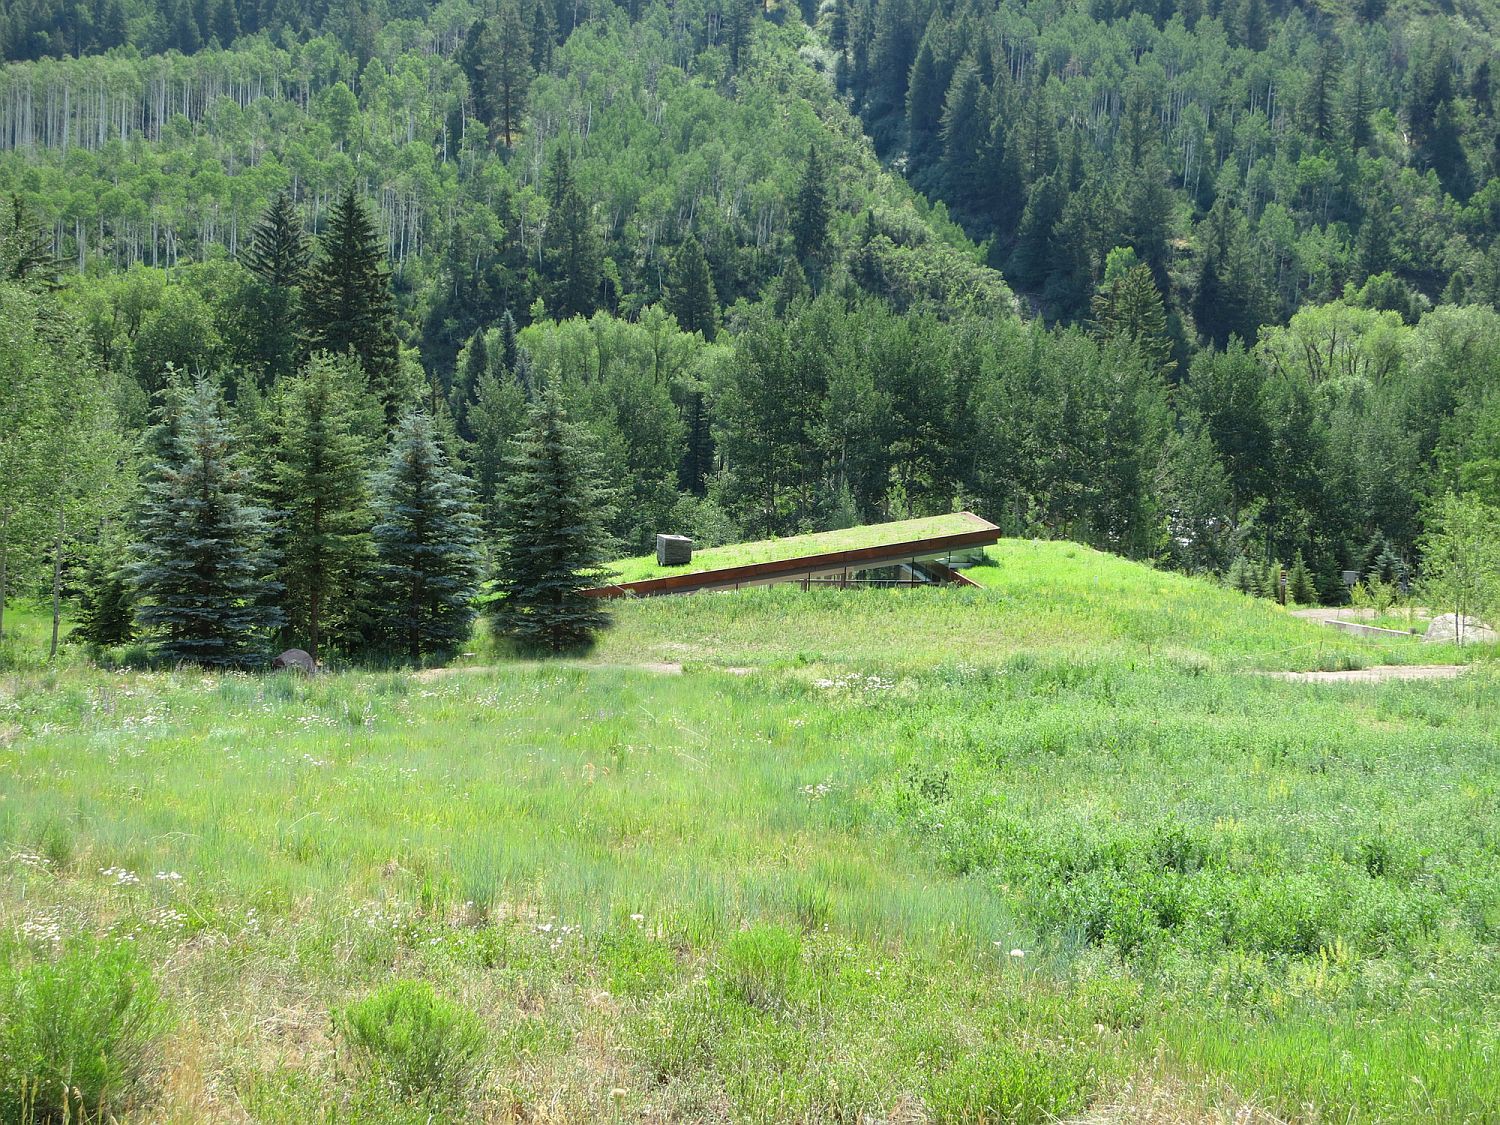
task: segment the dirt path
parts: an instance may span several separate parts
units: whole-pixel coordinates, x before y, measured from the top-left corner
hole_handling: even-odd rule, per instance
[[[634,669],[664,675],[681,675],[684,667],[679,663],[668,662],[611,663],[599,662],[581,662],[511,661],[502,664],[464,665],[424,669],[412,673],[412,678],[419,682],[430,682],[451,677],[493,671],[501,668],[512,669],[531,667],[559,667],[604,669],[613,668]]]
[[[1383,665],[1368,668],[1331,671],[1283,672],[1265,673],[1274,678],[1295,682],[1330,683],[1357,682],[1381,682],[1392,680],[1453,679],[1467,671],[1466,665]]]

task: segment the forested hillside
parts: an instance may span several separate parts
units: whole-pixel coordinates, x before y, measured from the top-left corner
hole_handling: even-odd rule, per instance
[[[1425,5],[1302,3],[1273,0],[1058,3],[837,0],[826,23],[840,78],[886,156],[901,164],[918,187],[948,202],[977,237],[994,239],[994,261],[1052,317],[1084,319],[1110,248],[1132,246],[1184,323],[1174,331],[1180,348],[1203,338],[1222,348],[1233,334],[1249,342],[1261,323],[1283,323],[1301,304],[1331,300],[1381,278],[1364,303],[1413,315],[1437,301],[1500,300],[1500,253],[1495,244],[1500,156],[1491,69],[1496,46],[1493,5],[1471,4],[1441,16]]]
[[[1262,574],[1301,561],[1322,599],[1345,597],[1341,571],[1404,582],[1418,569],[1431,508],[1449,490],[1500,503],[1500,253],[1489,9],[1162,6],[1147,12],[1096,4],[718,3],[445,5],[434,9],[122,5],[124,38],[60,40],[46,27],[102,28],[116,12],[8,6],[0,76],[0,175],[8,392],[0,450],[18,482],[5,494],[1,588],[82,596],[95,638],[129,636],[145,599],[140,547],[157,487],[182,471],[184,411],[247,514],[234,528],[274,610],[253,628],[295,639],[307,623],[303,488],[342,530],[334,556],[379,570],[374,534],[399,491],[365,472],[402,450],[438,467],[433,502],[452,506],[454,549],[491,568],[506,523],[511,451],[531,406],[553,391],[581,431],[611,501],[600,509],[624,551],[669,528],[712,542],[973,507],[1013,533],[1067,538],[1266,589]],[[382,642],[380,583],[368,575],[336,595],[347,603],[328,636],[351,651]],[[343,475],[311,480],[302,461],[331,440]]]

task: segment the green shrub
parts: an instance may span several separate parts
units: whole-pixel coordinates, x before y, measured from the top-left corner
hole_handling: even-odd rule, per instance
[[[154,1048],[165,1025],[165,1009],[147,969],[129,946],[104,944],[79,940],[54,959],[31,959],[15,948],[0,960],[0,1121],[39,1121],[100,1118],[148,1095]]]
[[[699,981],[678,992],[662,996],[628,1024],[630,1039],[646,1068],[659,1082],[713,1070],[718,1054],[733,1030],[736,1010],[743,1016],[744,1010]]]
[[[437,994],[427,982],[404,980],[383,985],[372,994],[334,1013],[334,1023],[357,1063],[405,1094],[434,1096],[446,1089],[462,1089],[471,1081],[479,1055],[485,1045],[485,1030],[475,1014]]]
[[[780,926],[759,925],[734,935],[726,944],[721,959],[722,981],[727,991],[752,1007],[767,1010],[785,1006],[801,974],[801,945],[797,935]]]
[[[598,940],[595,953],[600,967],[608,974],[609,988],[613,994],[623,996],[644,995],[661,990],[671,983],[678,971],[677,961],[670,947],[665,942],[654,940],[641,931],[640,927],[632,926],[604,933]]]
[[[1052,1053],[1001,1042],[957,1058],[952,1065],[932,1077],[927,1100],[934,1122],[1021,1123],[1052,1121],[1085,1108],[1096,1079],[1085,1057],[1067,1050]]]

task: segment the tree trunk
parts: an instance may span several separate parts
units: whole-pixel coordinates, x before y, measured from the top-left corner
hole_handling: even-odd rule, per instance
[[[316,664],[319,656],[320,630],[320,591],[315,585],[314,589],[310,592],[308,625],[310,654]]]
[[[65,508],[59,506],[58,523],[54,549],[54,568],[52,588],[52,625],[49,661],[56,659],[59,643],[60,617],[61,555],[65,529]]]

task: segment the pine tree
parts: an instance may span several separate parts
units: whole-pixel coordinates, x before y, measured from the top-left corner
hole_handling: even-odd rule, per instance
[[[0,200],[0,280],[51,288],[62,265],[52,251],[50,233],[34,222],[23,197],[16,193],[8,201]]]
[[[1245,0],[1243,15],[1242,45],[1256,52],[1265,50],[1269,40],[1269,22],[1264,0]]]
[[[481,377],[476,394],[476,401],[469,413],[473,441],[466,451],[470,474],[475,484],[477,504],[486,545],[491,543],[499,531],[503,481],[507,473],[512,443],[524,427],[527,414],[527,391],[519,379],[490,372]]]
[[[791,228],[795,254],[804,265],[820,260],[826,252],[830,215],[829,190],[825,171],[815,145],[809,147],[807,159],[794,201]]]
[[[1372,136],[1370,118],[1372,106],[1372,97],[1364,59],[1360,57],[1352,69],[1345,88],[1342,116],[1351,154],[1356,154],[1371,143]]]
[[[496,572],[497,587],[501,596],[494,604],[497,630],[525,644],[560,652],[584,646],[609,622],[602,602],[586,594],[603,582],[602,564],[611,556],[607,526],[613,512],[606,492],[600,483],[580,430],[568,422],[555,390],[549,390],[531,411],[526,431],[512,460],[505,486]]]
[[[591,212],[575,183],[567,153],[559,149],[549,172],[548,181],[549,216],[544,237],[543,251],[550,288],[549,310],[560,320],[576,315],[588,317],[595,311],[602,270],[601,254]]]
[[[924,38],[911,72],[907,94],[907,131],[910,168],[914,172],[919,172],[929,164],[938,140],[944,101],[944,88],[942,78],[932,45],[933,35],[930,30]],[[938,22],[942,17],[939,11],[932,19]]]
[[[1242,593],[1254,594],[1256,585],[1255,570],[1245,556],[1241,554],[1235,556],[1224,579],[1229,587]]]
[[[214,37],[218,40],[220,47],[229,48],[238,36],[240,31],[237,12],[233,0],[218,0],[214,8],[212,21]]]
[[[529,39],[531,46],[530,62],[533,72],[546,72],[551,66],[556,39],[557,21],[552,0],[529,0],[526,16],[529,27]]]
[[[387,638],[415,664],[429,655],[448,655],[468,638],[472,626],[478,578],[477,534],[468,485],[451,467],[436,437],[432,421],[424,414],[409,411],[397,421],[387,464],[375,479],[376,522],[372,532],[378,561],[375,570],[381,605],[380,625]]]
[[[787,260],[782,272],[770,288],[769,298],[776,315],[784,316],[789,308],[808,298],[810,292],[804,272],[794,256]]]
[[[717,329],[717,299],[712,275],[701,245],[695,237],[687,237],[675,255],[667,305],[685,332],[701,332],[705,340],[712,341]]]
[[[280,622],[279,610],[267,603],[270,567],[264,544],[266,527],[263,511],[246,501],[251,485],[249,475],[234,464],[219,391],[201,380],[170,409],[156,436],[164,454],[147,483],[137,528],[137,561],[130,570],[139,603],[137,619],[159,656],[168,661],[214,666],[247,665],[263,652],[267,636]]]
[[[1388,269],[1392,264],[1392,234],[1387,216],[1388,202],[1376,194],[1367,206],[1364,220],[1360,227],[1356,242],[1353,279],[1359,283]]]
[[[727,0],[728,10],[726,18],[726,43],[729,54],[731,73],[739,73],[748,57],[759,6],[759,0]]]
[[[1295,554],[1292,566],[1288,576],[1287,595],[1291,602],[1298,605],[1316,605],[1319,601],[1315,584],[1310,571],[1307,566],[1302,551],[1298,550]]]
[[[271,203],[254,230],[243,262],[258,280],[253,306],[248,315],[254,356],[263,369],[262,386],[293,371],[296,360],[297,323],[299,314],[299,291],[308,266],[309,254],[300,219],[288,193],[280,192]]]
[[[100,647],[128,644],[135,635],[135,599],[130,576],[119,557],[108,551],[95,551],[87,564],[79,599],[78,625],[70,636]]]
[[[395,414],[399,360],[395,307],[384,255],[375,229],[351,184],[336,207],[320,242],[321,254],[308,272],[302,293],[305,340],[309,351],[324,350],[339,356],[351,351],[359,360],[371,390],[381,399],[389,418]]]
[[[1096,332],[1101,338],[1128,341],[1136,347],[1154,371],[1168,379],[1177,365],[1171,358],[1172,344],[1167,325],[1165,307],[1148,266],[1142,263],[1112,279],[1107,277],[1105,285],[1094,298],[1093,311]]]
[[[520,353],[517,324],[508,308],[500,318],[500,364],[503,371],[513,377],[517,376]]]
[[[985,150],[988,139],[988,123],[984,105],[984,92],[977,65],[967,57],[955,72],[945,98],[941,127],[943,150],[943,180],[952,199],[959,200],[978,200],[984,191],[987,170],[984,166]]]
[[[475,332],[464,355],[464,360],[450,396],[450,409],[458,435],[466,442],[473,442],[473,434],[469,419],[470,410],[477,400],[478,389],[482,378],[489,370],[489,355],[484,332],[480,330]]]
[[[504,145],[509,149],[524,118],[527,96],[533,74],[531,57],[532,49],[521,15],[517,0],[504,0],[497,14],[498,23],[486,73],[493,110],[492,126],[502,135]]]
[[[379,405],[360,391],[359,373],[351,360],[322,354],[314,356],[300,373],[278,385],[274,420],[275,452],[271,490],[275,506],[284,612],[290,632],[317,659],[325,638],[349,644],[360,622],[373,553],[370,532],[372,522],[365,474],[372,452],[372,433],[382,421]]]
[[[1307,119],[1312,133],[1318,140],[1326,142],[1332,139],[1335,116],[1334,111],[1334,94],[1340,66],[1337,41],[1330,37],[1321,45],[1311,78],[1307,101]]]

